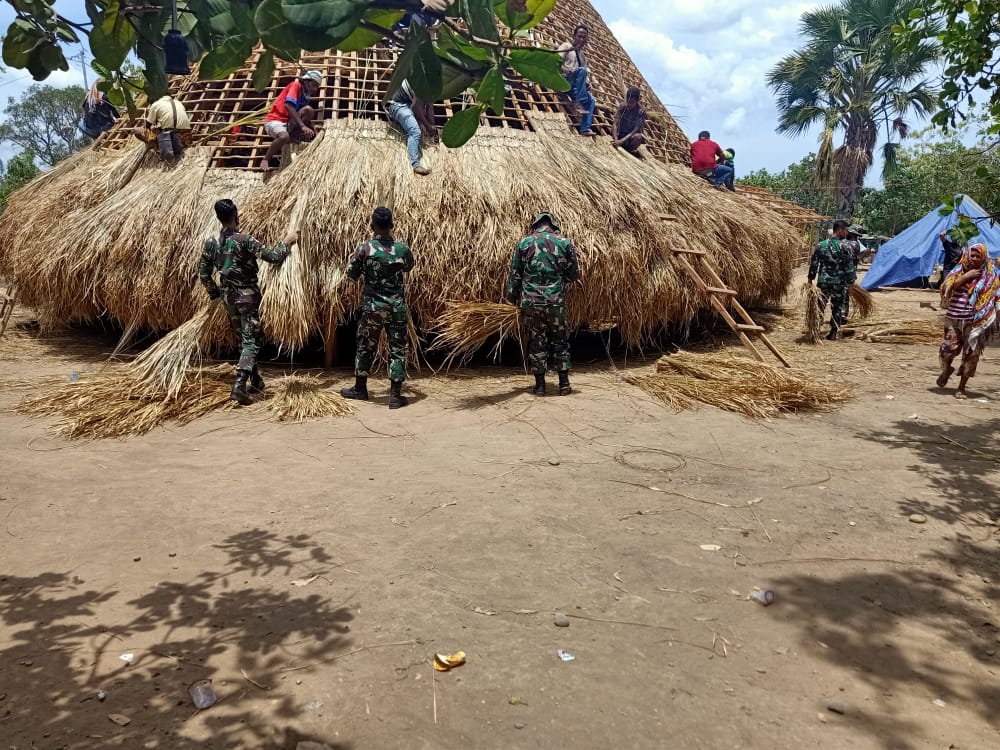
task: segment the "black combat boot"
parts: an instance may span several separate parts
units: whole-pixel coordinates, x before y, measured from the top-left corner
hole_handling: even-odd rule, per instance
[[[533,395],[540,397],[546,396],[546,383],[544,374],[535,374],[535,384],[532,390]]]
[[[340,394],[346,399],[367,401],[369,398],[367,387],[367,376],[356,376],[355,385],[351,388],[341,389]]]
[[[825,338],[830,341],[834,341],[838,340],[838,333],[839,327],[835,325],[831,325],[830,331]]]
[[[397,409],[408,405],[408,399],[401,395],[401,390],[403,381],[392,380],[391,385],[390,394],[388,404],[388,409]]]
[[[236,401],[240,404],[245,406],[253,403],[252,399],[249,394],[247,388],[247,381],[250,376],[250,372],[243,370],[238,370],[236,380],[230,395],[230,399]]]
[[[559,395],[562,396],[569,395],[572,391],[569,379],[569,370],[558,371],[559,383]]]
[[[249,393],[255,396],[264,394],[265,388],[265,383],[259,372],[256,364],[251,372],[249,384]]]

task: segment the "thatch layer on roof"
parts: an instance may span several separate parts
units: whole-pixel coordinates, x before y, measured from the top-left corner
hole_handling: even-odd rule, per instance
[[[287,167],[266,181],[257,174],[208,168],[208,148],[191,149],[177,166],[164,166],[141,150],[81,153],[11,197],[0,223],[6,241],[0,249],[0,273],[17,283],[23,303],[36,307],[47,324],[91,320],[105,312],[128,326],[168,329],[180,325],[203,305],[204,295],[195,278],[202,242],[217,230],[212,205],[220,197],[234,198],[241,207],[243,228],[270,244],[294,225],[302,233],[295,259],[263,275],[265,333],[275,342],[292,347],[359,306],[359,289],[342,275],[353,247],[368,237],[371,210],[385,204],[395,211],[398,238],[412,246],[417,262],[408,284],[409,304],[423,328],[430,328],[449,300],[500,301],[512,250],[537,210],[553,210],[579,250],[583,279],[569,294],[569,316],[573,324],[614,322],[631,343],[666,322],[686,323],[707,301],[672,263],[672,247],[702,249],[745,303],[776,303],[789,283],[797,238],[782,219],[738,195],[714,189],[682,167],[620,153],[607,142],[581,138],[566,130],[564,115],[532,115],[535,132],[487,128],[462,149],[429,148],[425,162],[434,169],[430,177],[413,176],[400,136],[381,122],[336,120]]]

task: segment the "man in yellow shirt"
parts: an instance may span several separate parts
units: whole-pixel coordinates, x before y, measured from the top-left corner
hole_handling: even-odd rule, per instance
[[[181,103],[167,94],[150,105],[147,109],[145,117],[147,125],[156,135],[156,140],[161,158],[168,161],[181,158],[184,152],[184,144],[181,137],[182,133],[186,135],[190,134],[191,124],[188,114]]]

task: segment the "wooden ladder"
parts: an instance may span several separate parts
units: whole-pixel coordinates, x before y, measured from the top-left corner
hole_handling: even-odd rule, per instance
[[[12,285],[4,292],[0,293],[0,338],[2,338],[5,332],[16,303],[16,290]]]
[[[751,352],[757,360],[763,362],[764,358],[749,336],[753,335],[759,338],[784,367],[791,368],[791,366],[782,354],[766,335],[764,327],[757,325],[737,299],[737,292],[727,287],[709,261],[705,252],[699,250],[683,249],[674,249],[675,258],[703,293],[707,295],[710,303]],[[699,267],[694,266],[686,256],[690,256],[694,258]],[[730,307],[742,321],[740,323],[730,312]],[[711,285],[705,282],[702,273],[711,281]]]

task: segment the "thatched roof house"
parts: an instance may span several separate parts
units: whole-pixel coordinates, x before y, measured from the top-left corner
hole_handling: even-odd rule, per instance
[[[553,46],[569,38],[580,21],[590,25],[598,111],[594,129],[606,136],[612,131],[614,111],[629,85],[640,85],[651,120],[649,158],[639,161],[612,148],[609,138],[588,139],[575,135],[567,104],[558,94],[515,80],[503,116],[487,115],[477,136],[461,150],[427,147],[425,163],[434,170],[428,178],[412,174],[401,134],[387,123],[380,106],[396,54],[389,49],[313,54],[277,70],[268,93],[258,94],[251,85],[253,65],[217,83],[178,78],[175,91],[192,115],[197,145],[175,166],[163,166],[119,126],[95,148],[76,155],[12,196],[0,220],[0,274],[17,283],[21,301],[35,307],[48,325],[91,320],[106,313],[127,326],[171,329],[189,318],[206,300],[194,277],[203,239],[217,231],[211,205],[222,196],[240,203],[246,229],[271,242],[293,224],[301,230],[301,249],[278,271],[265,274],[265,332],[277,343],[298,348],[314,333],[327,334],[359,301],[356,285],[343,283],[343,262],[366,233],[372,207],[384,203],[396,211],[398,236],[413,247],[417,262],[409,287],[411,306],[422,328],[429,326],[448,300],[499,301],[512,248],[538,209],[553,210],[579,247],[584,281],[571,295],[570,314],[574,323],[615,323],[633,343],[665,322],[683,323],[708,304],[673,264],[671,247],[704,249],[745,302],[775,301],[789,283],[798,238],[779,215],[741,195],[714,190],[688,170],[688,141],[587,0],[562,0],[535,33],[539,41]],[[267,142],[253,129],[218,135],[224,127],[261,110],[301,68],[318,68],[326,75],[319,97],[324,136],[301,150],[292,165],[268,177],[255,171]],[[458,99],[437,105],[442,118],[462,104]]]

